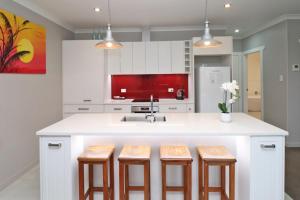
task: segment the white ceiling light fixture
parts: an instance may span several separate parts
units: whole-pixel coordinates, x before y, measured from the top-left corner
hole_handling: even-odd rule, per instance
[[[208,20],[207,13],[208,1],[206,0],[205,5],[205,26],[204,33],[201,39],[193,44],[194,47],[199,48],[211,48],[218,47],[223,44],[219,41],[214,39],[210,32],[209,24],[210,24]]]
[[[111,13],[110,4],[110,0],[108,0],[108,23],[107,28],[106,35],[105,39],[96,44],[97,49],[98,48],[107,49],[118,49],[123,47],[124,46],[120,43],[114,40],[113,35],[112,37],[111,24]]]
[[[238,33],[241,31],[239,29],[234,29],[236,30],[233,32]]]
[[[224,7],[227,8],[231,8],[231,3],[228,2],[224,4]]]
[[[102,10],[100,8],[96,7],[94,9],[95,12],[100,12]]]

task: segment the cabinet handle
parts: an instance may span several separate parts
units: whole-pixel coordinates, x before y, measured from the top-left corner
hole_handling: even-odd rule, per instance
[[[122,108],[113,108],[114,111],[118,111],[122,110]]]
[[[169,107],[169,110],[177,110],[177,107]]]
[[[261,148],[266,149],[275,149],[276,147],[276,145],[274,144],[269,145],[261,144]]]
[[[62,144],[60,143],[48,143],[48,147],[51,148],[57,148],[57,149],[61,148]]]
[[[79,111],[88,111],[90,109],[88,108],[78,108]]]
[[[82,101],[84,102],[91,102],[93,101],[89,99],[85,99],[85,100]]]

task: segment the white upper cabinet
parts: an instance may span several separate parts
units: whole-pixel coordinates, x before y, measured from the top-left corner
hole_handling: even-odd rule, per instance
[[[133,73],[133,44],[130,42],[123,42],[123,47],[121,49],[121,70],[121,74],[129,74]]]
[[[145,43],[143,42],[134,42],[133,45],[133,73],[138,74],[145,74],[146,72],[146,54]]]
[[[159,73],[171,73],[172,71],[171,53],[171,42],[169,41],[165,41],[161,42],[158,42],[158,57],[159,69]]]
[[[121,50],[119,49],[115,49],[111,50],[107,50],[107,62],[108,74],[120,74],[121,68]]]
[[[96,41],[81,41],[63,41],[63,104],[99,104],[103,103],[104,73],[104,50],[95,48]]]
[[[232,54],[233,50],[233,40],[231,36],[224,36],[222,37],[213,37],[217,40],[222,42],[222,44],[220,47],[210,48],[193,48],[193,54],[196,55],[228,55]],[[202,38],[193,38],[193,43],[194,43]]]
[[[172,41],[171,44],[171,49],[172,67],[172,73],[185,73],[185,41]]]
[[[158,42],[146,42],[146,73],[148,74],[152,74],[159,73],[158,55]]]

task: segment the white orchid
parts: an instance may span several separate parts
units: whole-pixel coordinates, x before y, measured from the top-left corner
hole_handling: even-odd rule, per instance
[[[238,84],[236,80],[231,81],[233,82],[226,82],[222,84],[221,88],[224,92],[224,100],[223,102],[218,104],[219,109],[223,112],[221,113],[228,113],[228,108],[229,106],[237,101],[239,97],[239,89],[240,89]],[[231,97],[228,101],[229,94]]]

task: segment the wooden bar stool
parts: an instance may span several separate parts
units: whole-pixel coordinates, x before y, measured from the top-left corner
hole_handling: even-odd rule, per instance
[[[103,200],[114,200],[114,158],[113,154],[114,150],[114,145],[108,145],[106,146],[92,146],[88,147],[86,151],[78,157],[79,171],[79,200],[86,200],[89,196],[89,200],[94,200],[94,192],[103,192]],[[99,164],[103,165],[103,187],[94,187],[94,165]],[[89,174],[88,189],[85,193],[84,184],[84,165],[87,164],[89,168],[88,169]],[[108,163],[109,165],[109,170],[110,186],[108,186]]]
[[[208,200],[209,192],[221,192],[221,200],[235,200],[235,166],[236,160],[234,156],[230,153],[228,149],[223,146],[198,146],[199,162],[199,166],[198,170],[199,176],[199,200]],[[220,166],[220,187],[209,187],[209,166]],[[229,166],[229,197],[227,196],[226,191],[226,184],[225,186],[226,178],[226,166]],[[204,165],[204,178],[203,175],[203,163]],[[203,184],[203,177],[204,179],[204,187]]]
[[[124,146],[120,154],[119,159],[119,200],[129,200],[129,192],[132,191],[143,191],[144,193],[144,200],[150,200],[150,167],[151,147],[149,146],[131,146],[128,145]],[[144,185],[142,186],[130,186],[129,183],[129,166],[131,165],[143,165],[144,167]]]
[[[191,200],[192,198],[192,157],[189,150],[187,146],[162,146],[160,149],[160,155],[162,171],[162,200],[166,200],[166,195],[168,191],[173,192],[183,192],[184,194],[184,200]],[[183,166],[183,186],[167,186],[167,184],[166,169],[167,165],[178,165]]]

